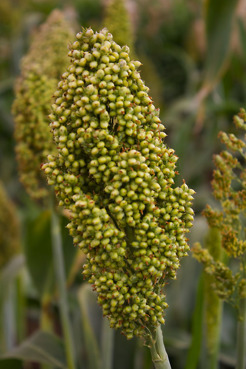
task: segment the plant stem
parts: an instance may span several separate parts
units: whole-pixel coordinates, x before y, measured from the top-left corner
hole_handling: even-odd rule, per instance
[[[102,369],[112,369],[113,365],[113,349],[114,335],[114,331],[111,327],[110,329],[109,323],[107,318],[103,318],[102,327],[101,345],[102,365]]]
[[[239,315],[239,317],[237,329],[237,360],[236,369],[245,369],[246,359],[246,331],[246,300],[245,298],[240,300]]]
[[[184,369],[196,369],[198,366],[200,353],[201,351],[201,346],[203,334],[202,324],[203,318],[204,295],[204,273],[202,273],[199,279],[196,294],[196,298],[194,311],[192,317],[192,337],[190,347],[188,351],[187,359],[185,364]]]
[[[62,241],[59,221],[58,216],[55,209],[53,204],[52,209],[52,243],[53,251],[54,265],[56,276],[59,295],[59,303],[61,319],[62,326],[65,342],[65,346],[67,361],[68,369],[75,369],[74,352],[74,347],[72,339],[72,332],[70,324],[69,314],[67,293],[66,286],[66,278],[64,262],[63,256]]]
[[[48,332],[52,332],[53,330],[53,321],[50,315],[50,308],[51,298],[50,294],[46,294],[42,297],[41,306],[41,319],[40,323],[41,329]]]
[[[3,304],[3,315],[4,319],[3,321],[4,331],[6,346],[6,350],[9,351],[14,348],[14,343],[16,335],[16,322],[14,310],[14,292],[13,285],[10,285],[8,289],[8,294]]]
[[[220,335],[221,321],[222,315],[223,303],[213,291],[210,291],[211,297],[210,295],[210,300],[214,297],[214,302],[210,306],[212,307],[211,312],[208,305],[206,313],[205,311],[206,317],[206,333],[205,354],[206,360],[204,360],[204,368],[217,369],[219,364],[219,360],[218,359],[219,355],[220,341]],[[213,312],[214,315],[210,314]]]
[[[202,361],[202,367],[205,369],[207,368],[212,369],[217,369],[219,364],[220,335],[222,314],[223,302],[218,296],[216,292],[211,288],[214,282],[214,276],[207,275],[204,279],[204,320],[205,328],[204,357]],[[206,247],[211,255],[215,261],[226,261],[225,253],[224,252],[222,246],[221,234],[219,229],[215,227],[211,227],[206,237],[205,242]]]
[[[152,358],[152,360],[154,364],[156,369],[171,369],[171,368],[168,356],[166,352],[163,340],[162,330],[160,325],[159,325],[156,330],[154,334],[154,338],[153,335],[150,340],[150,347]]]
[[[23,275],[21,272],[20,274],[17,278],[16,283],[16,297],[17,301],[16,306],[16,312],[17,332],[17,342],[22,342],[25,336],[25,313],[26,303],[23,283],[24,285],[23,279]]]

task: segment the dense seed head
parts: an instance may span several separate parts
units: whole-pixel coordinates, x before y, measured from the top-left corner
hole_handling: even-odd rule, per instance
[[[186,255],[188,248],[186,234],[192,225],[193,213],[191,206],[193,192],[185,183],[180,187],[174,187],[176,155],[164,143],[164,128],[159,118],[159,113],[148,94],[148,89],[140,77],[138,69],[141,63],[131,60],[128,53],[128,47],[121,47],[113,41],[112,35],[105,29],[95,34],[92,29],[86,29],[77,34],[77,39],[72,45],[69,54],[71,61],[67,71],[63,75],[55,95],[57,99],[52,107],[51,126],[58,151],[55,155],[49,155],[47,163],[43,165],[49,184],[54,186],[60,205],[68,209],[71,217],[68,227],[76,245],[87,255],[87,261],[84,267],[84,274],[97,292],[99,302],[112,327],[120,328],[128,339],[134,335],[145,336],[149,330],[164,322],[164,311],[167,306],[163,289],[168,278],[175,278],[180,258]]]
[[[14,205],[8,197],[4,188],[0,181],[0,269],[16,254],[20,251],[20,232],[18,219],[16,210]]]
[[[50,103],[53,94],[57,87],[58,80],[68,65],[69,60],[67,56],[67,46],[72,37],[72,33],[71,28],[60,11],[54,10],[47,21],[34,36],[28,54],[22,59],[21,75],[17,81],[16,86],[16,98],[13,105],[13,111],[15,123],[15,136],[17,143],[16,149],[21,181],[31,196],[37,199],[47,196],[47,189],[40,166],[49,153],[53,153],[55,150],[49,126],[48,114],[50,113]]]

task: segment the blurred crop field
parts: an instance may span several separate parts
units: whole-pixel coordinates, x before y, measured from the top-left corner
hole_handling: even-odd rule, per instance
[[[233,117],[246,103],[246,0],[125,0],[129,23],[129,42],[134,59],[141,61],[141,76],[148,87],[156,107],[160,108],[160,117],[167,130],[166,144],[174,149],[178,158],[178,171],[187,184],[196,191],[193,207],[195,214],[194,224],[189,235],[190,247],[196,242],[203,242],[209,228],[202,212],[206,205],[218,206],[212,194],[211,181],[214,168],[213,157],[223,149],[217,136],[220,131],[234,132]],[[66,368],[63,337],[58,306],[57,278],[53,269],[53,256],[51,244],[51,215],[49,209],[41,202],[32,200],[19,180],[19,171],[15,153],[14,120],[11,111],[15,95],[14,90],[15,82],[20,73],[21,59],[27,53],[34,34],[54,9],[62,9],[67,17],[73,24],[77,33],[83,27],[90,27],[99,31],[106,25],[112,33],[121,23],[114,24],[111,31],[106,17],[109,0],[0,0],[0,179],[2,183],[4,201],[0,200],[0,311],[0,369],[33,369]],[[163,332],[166,349],[173,369],[215,369],[206,366],[204,355],[204,335],[203,284],[204,276],[202,267],[191,254],[182,260],[177,279],[169,283],[165,291],[168,304]],[[77,360],[76,369],[99,369],[104,338],[102,313],[93,292],[81,274],[85,256],[75,248],[66,228],[67,220],[63,216],[62,223],[63,252],[65,263],[65,273],[74,349]],[[114,332],[113,369],[154,369],[148,349],[136,338],[128,340],[118,332]],[[219,369],[235,369],[236,345],[236,312],[229,304],[224,303],[220,339]],[[10,236],[4,237],[6,231]]]

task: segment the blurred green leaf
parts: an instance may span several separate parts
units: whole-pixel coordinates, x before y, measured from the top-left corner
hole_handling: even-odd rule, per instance
[[[243,54],[244,59],[246,59],[246,31],[244,23],[244,20],[242,18],[238,18],[238,23],[239,33],[241,45],[241,47]]]
[[[2,298],[5,295],[8,290],[8,288],[9,284],[13,281],[25,264],[25,260],[23,255],[19,254],[12,258],[8,263],[2,270],[0,276],[0,302]]]
[[[200,355],[203,333],[203,308],[204,302],[203,304],[204,298],[204,283],[203,279],[204,279],[203,273],[200,278],[197,291],[196,302],[195,310],[193,314],[192,335],[192,339],[190,348],[188,354],[185,369],[196,369],[198,365]]]
[[[71,236],[69,234],[68,230],[66,226],[69,222],[67,218],[66,218],[62,216],[60,218],[61,225],[61,229],[63,244],[62,243],[64,258],[65,269],[67,281],[70,276],[71,278],[71,270],[73,267],[78,255],[78,251],[79,249],[73,245],[73,240]],[[80,257],[81,253],[80,251],[79,255]],[[70,282],[71,284],[71,279]]]
[[[82,324],[82,328],[84,332],[84,336],[86,348],[86,351],[88,356],[89,368],[92,369],[100,369],[100,356],[99,349],[95,333],[92,327],[93,326],[92,317],[94,316],[93,311],[95,312],[95,307],[97,307],[96,297],[89,284],[83,284],[81,288],[78,291],[78,299],[80,307],[81,313]]]
[[[127,340],[126,337],[121,334],[119,330],[116,330],[115,335],[114,364],[114,368],[121,369],[136,369],[136,357],[138,348],[138,344],[143,345],[143,343],[140,339],[136,338],[130,339],[132,340]],[[147,362],[144,362],[144,368],[148,367],[148,363],[149,355],[148,353],[147,356],[143,358],[146,359],[147,357]],[[152,359],[151,361],[151,365],[149,368],[152,368]],[[150,351],[148,347],[147,352],[149,352]]]
[[[105,368],[112,369],[113,367],[114,346],[114,336],[115,332],[113,328],[111,328],[108,320],[105,316],[103,319],[102,325],[101,342],[101,353],[102,367]]]
[[[51,236],[51,212],[47,210],[40,213],[34,218],[28,219],[26,223],[26,230],[25,247],[26,261],[28,269],[34,284],[40,296],[42,296],[46,293],[52,293],[54,289],[55,283],[53,264],[53,256]],[[62,217],[60,219],[61,223],[62,235],[63,245],[62,243],[66,274],[68,279],[77,251],[75,247],[73,247],[72,239],[69,235],[67,230],[65,227],[68,222],[66,218]]]
[[[39,331],[25,341],[20,344],[20,346],[16,347],[12,350],[6,354],[2,356],[3,359],[12,358],[39,363],[49,364],[58,368],[66,369],[66,358],[64,349],[62,341],[56,336],[50,333],[46,332]]]
[[[229,51],[232,26],[233,19],[237,5],[240,0],[206,0],[206,11],[205,20],[206,24],[207,46],[205,69],[205,79],[204,84],[206,85],[215,84],[220,77],[225,67]]]
[[[16,320],[14,316],[14,304],[13,297],[11,291],[13,292],[13,288],[16,278],[21,271],[25,264],[24,256],[20,254],[13,257],[4,267],[1,271],[0,276],[0,352],[5,352],[7,347],[13,347],[15,339],[16,329]]]
[[[53,263],[52,253],[51,234],[51,215],[50,211],[42,211],[38,216],[33,219],[27,219],[26,229],[25,250],[27,266],[33,282],[40,296],[42,296],[44,293],[52,290],[54,286]]]
[[[19,359],[24,361],[41,363],[48,364],[60,368],[67,369],[65,353],[62,341],[56,336],[47,332],[39,331],[25,341],[19,346],[14,349],[3,356],[3,359],[12,358]]]
[[[4,360],[0,360],[0,369],[22,369],[23,367],[23,366],[20,360],[12,359],[2,359]]]

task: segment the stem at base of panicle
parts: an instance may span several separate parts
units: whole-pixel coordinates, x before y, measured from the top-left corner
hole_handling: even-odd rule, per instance
[[[151,337],[150,342],[150,348],[151,352],[152,360],[155,366],[155,369],[171,369],[171,367],[167,353],[164,344],[161,326],[159,325],[156,330],[153,336]]]

